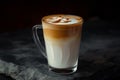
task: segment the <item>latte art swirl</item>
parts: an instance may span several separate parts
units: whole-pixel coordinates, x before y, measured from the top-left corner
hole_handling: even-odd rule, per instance
[[[73,21],[70,19],[70,18],[58,16],[59,17],[54,17],[47,19],[48,23],[68,23]]]

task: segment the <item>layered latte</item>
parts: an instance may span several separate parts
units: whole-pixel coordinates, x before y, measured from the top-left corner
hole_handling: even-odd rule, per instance
[[[56,14],[58,15],[51,15],[43,17],[42,20],[43,30],[45,42],[46,47],[46,51],[48,60],[48,63],[51,67],[56,68],[62,69],[69,68],[76,66],[78,61],[79,51],[80,42],[81,36],[82,26],[83,22],[82,18],[78,16],[72,15]]]

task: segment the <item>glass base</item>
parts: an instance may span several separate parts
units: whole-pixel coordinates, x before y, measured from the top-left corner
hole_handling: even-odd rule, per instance
[[[77,66],[68,68],[63,68],[59,69],[61,68],[56,68],[49,66],[49,70],[55,73],[60,74],[74,74],[72,73],[76,72],[77,68]]]

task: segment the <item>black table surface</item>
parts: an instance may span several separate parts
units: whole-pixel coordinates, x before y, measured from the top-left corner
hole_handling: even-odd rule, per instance
[[[13,32],[9,32],[1,33],[0,36],[0,80],[13,80],[11,79],[5,79],[12,77],[13,79],[20,80],[120,80],[120,31],[118,28],[120,25],[120,24],[116,23],[109,22],[98,19],[94,19],[96,20],[90,20],[85,22],[83,25],[82,37],[80,47],[80,52],[78,69],[76,73],[69,75],[59,75],[48,71],[47,62],[47,61],[42,55],[35,44],[32,37],[32,29],[30,28],[19,30]],[[42,35],[42,33],[40,30],[40,35]]]

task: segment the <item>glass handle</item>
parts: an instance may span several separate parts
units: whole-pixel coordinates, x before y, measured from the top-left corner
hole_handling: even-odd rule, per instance
[[[40,51],[44,57],[47,57],[45,47],[43,46],[41,41],[39,37],[38,36],[38,29],[42,29],[42,26],[40,25],[37,25],[33,26],[32,30],[33,34],[33,38],[35,43]]]

